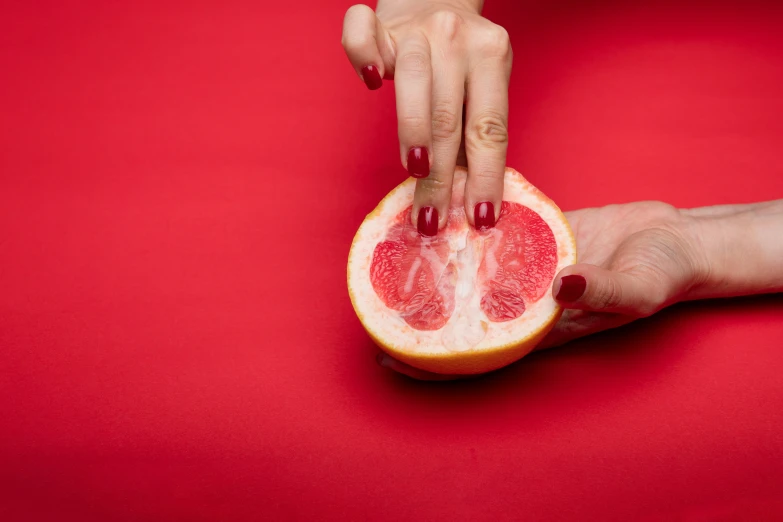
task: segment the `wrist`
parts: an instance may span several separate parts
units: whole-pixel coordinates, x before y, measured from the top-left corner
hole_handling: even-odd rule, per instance
[[[783,234],[783,200],[770,202],[750,205],[729,205],[679,211],[683,217],[683,229],[689,245],[689,256],[692,261],[693,273],[691,283],[684,293],[682,300],[688,300],[746,295],[783,291],[783,243],[779,239]]]
[[[687,243],[687,255],[691,269],[690,278],[682,293],[681,301],[700,299],[712,293],[714,289],[721,286],[720,281],[724,272],[723,261],[718,254],[723,250],[724,236],[728,231],[715,226],[715,224],[702,218],[684,214],[682,210],[683,214],[680,226]]]
[[[708,283],[711,277],[712,269],[709,259],[705,251],[705,243],[703,226],[697,219],[678,209],[678,214],[666,227],[676,239],[670,254],[681,269],[677,271],[678,275],[671,280],[675,287],[670,290],[668,305],[693,299]]]

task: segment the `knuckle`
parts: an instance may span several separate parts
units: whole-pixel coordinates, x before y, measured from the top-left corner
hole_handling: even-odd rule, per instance
[[[436,173],[431,173],[428,177],[417,180],[416,192],[422,196],[424,200],[435,202],[439,201],[450,194],[451,190],[451,186],[445,180],[440,178]]]
[[[618,283],[611,279],[608,279],[605,283],[598,286],[595,291],[594,298],[596,308],[603,309],[614,309],[619,308],[622,302],[622,289]]]
[[[472,178],[472,182],[477,182],[482,185],[494,186],[499,184],[502,186],[504,178],[504,172],[500,171],[478,169],[469,173],[469,177]]]
[[[430,61],[428,56],[422,52],[411,52],[399,57],[397,63],[397,70],[404,71],[413,76],[423,76],[430,73]]]
[[[505,28],[494,24],[487,28],[482,35],[480,43],[480,49],[485,56],[500,57],[509,57],[511,54],[511,47],[509,35]]]
[[[443,140],[454,137],[458,133],[461,117],[457,115],[449,108],[440,106],[434,106],[432,113],[432,128],[433,138]]]
[[[432,14],[432,18],[433,27],[440,36],[449,41],[455,39],[463,22],[462,17],[454,11],[446,10],[439,10]]]
[[[405,114],[399,117],[399,127],[401,130],[404,129],[410,131],[421,131],[428,124],[427,120],[423,115],[414,113],[412,114]]]
[[[468,144],[473,147],[500,146],[506,146],[508,142],[508,134],[506,118],[497,112],[491,111],[487,111],[477,116],[473,123],[471,131],[469,134]]]

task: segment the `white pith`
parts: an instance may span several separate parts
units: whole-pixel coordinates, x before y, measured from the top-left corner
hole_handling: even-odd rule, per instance
[[[459,273],[455,293],[455,308],[448,322],[441,330],[423,331],[415,329],[406,323],[397,312],[387,308],[375,292],[370,281],[370,267],[375,246],[385,238],[390,224],[401,211],[412,203],[415,182],[409,179],[390,193],[372,215],[365,220],[355,236],[348,263],[348,284],[354,306],[366,329],[385,345],[395,347],[406,352],[433,355],[492,349],[515,344],[549,325],[558,309],[549,288],[538,301],[530,304],[519,318],[505,322],[490,322],[479,308],[480,298],[474,284],[479,261],[472,247],[466,243],[464,234],[451,237],[453,259],[457,262]],[[503,199],[525,205],[540,215],[553,232],[558,247],[558,262],[555,273],[576,261],[575,246],[568,225],[559,209],[536,188],[515,171],[507,168]],[[460,168],[455,174],[455,192],[460,191],[464,185],[465,172]]]

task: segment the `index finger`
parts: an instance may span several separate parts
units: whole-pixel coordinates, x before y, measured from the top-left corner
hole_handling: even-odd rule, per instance
[[[507,37],[498,36],[496,41],[492,44],[489,55],[482,56],[478,62],[472,65],[468,76],[465,139],[468,167],[468,176],[465,189],[465,211],[471,224],[478,228],[494,226],[500,211],[503,195],[503,189],[508,141],[508,90],[510,71],[510,48],[507,43]]]

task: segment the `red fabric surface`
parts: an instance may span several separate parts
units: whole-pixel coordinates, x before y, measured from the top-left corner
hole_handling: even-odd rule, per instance
[[[375,366],[374,348],[355,317],[346,292],[345,267],[350,241],[364,215],[405,175],[398,159],[393,84],[369,93],[347,64],[338,41],[346,2],[4,2],[0,8],[0,520],[119,520],[780,520],[783,516],[783,298],[772,296],[677,306],[645,321],[529,358],[486,379],[456,384],[419,384]],[[657,198],[683,207],[783,198],[783,11],[772,2],[487,2],[486,15],[509,28],[514,48],[509,161],[565,209]]]

